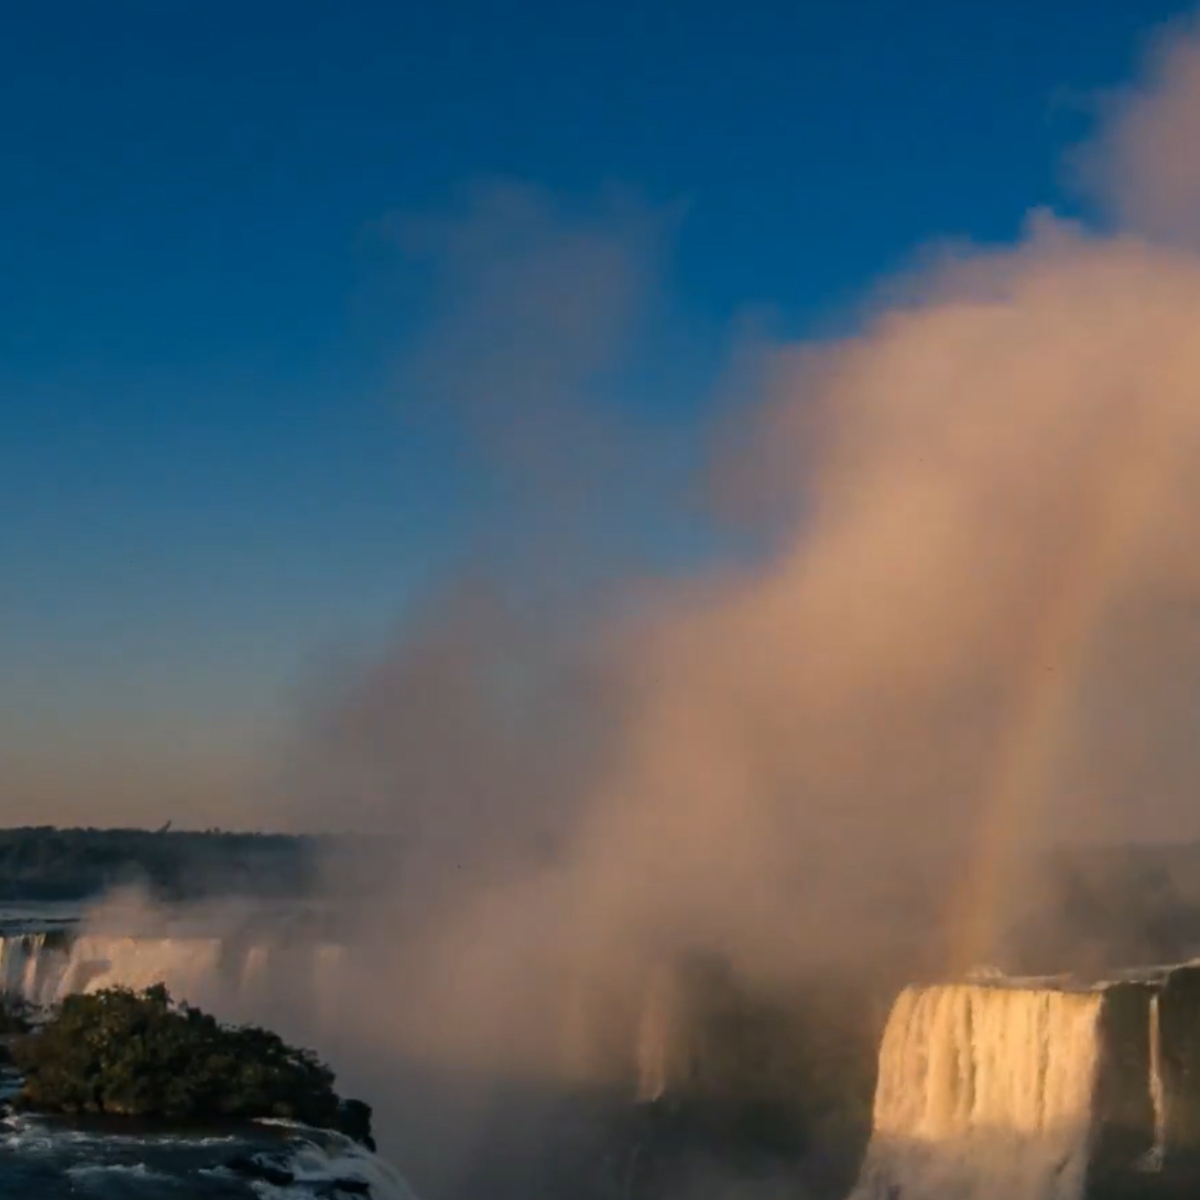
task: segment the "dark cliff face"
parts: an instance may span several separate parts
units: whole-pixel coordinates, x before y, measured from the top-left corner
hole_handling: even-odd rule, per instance
[[[1121,984],[1107,989],[1104,1013],[1105,1058],[1099,1089],[1096,1140],[1089,1172],[1088,1200],[1178,1200],[1200,1196],[1200,967],[1180,966],[1154,984]],[[1155,1115],[1151,1089],[1154,1027],[1152,1005],[1157,1005],[1157,1053],[1161,1086],[1162,1142],[1157,1162],[1148,1153],[1154,1145]]]
[[[1151,1067],[1150,1034],[1151,1008],[1155,992],[1153,986],[1132,983],[1112,986],[1106,990],[1101,1013],[1101,1032],[1103,1051],[1097,1088],[1095,1138],[1090,1158],[1089,1173],[1094,1181],[1130,1169],[1152,1150],[1155,1142],[1155,1114],[1150,1085]]]
[[[636,1148],[636,1162],[627,1187],[633,1196],[687,1193],[685,1182],[697,1170],[710,1179],[731,1171],[737,1178],[788,1177],[819,1169],[836,1195],[850,1185],[869,1134],[881,1015],[886,1010],[870,981],[825,975],[769,985],[745,980],[719,961],[699,957],[677,964],[675,996],[662,1063],[656,1073],[665,1085],[654,1101],[638,1105],[622,1127],[629,1145]]]
[[[1162,1070],[1166,1100],[1166,1126],[1168,1151],[1200,1155],[1200,967],[1183,967],[1171,973],[1162,991],[1160,1002],[1160,1023],[1162,1050]]]

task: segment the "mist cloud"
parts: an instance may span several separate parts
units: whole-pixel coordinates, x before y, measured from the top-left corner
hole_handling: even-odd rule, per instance
[[[1013,248],[950,254],[842,340],[766,349],[753,434],[737,434],[713,470],[721,489],[771,528],[771,554],[699,564],[682,578],[635,578],[597,607],[566,588],[544,607],[463,600],[462,578],[333,706],[323,747],[337,811],[415,833],[379,922],[405,999],[401,1011],[374,1014],[407,1047],[460,1063],[548,1068],[559,1056],[573,996],[612,1011],[643,985],[648,965],[695,948],[719,952],[752,977],[777,977],[900,951],[932,968],[1004,954],[1009,923],[1028,914],[1025,872],[1036,848],[1064,838],[1128,839],[1198,834],[1195,688],[1200,684],[1200,571],[1189,545],[1200,514],[1200,259],[1180,245],[1194,188],[1168,168],[1190,88],[1191,35],[1163,51],[1150,83],[1119,108],[1096,142],[1091,169],[1130,231],[1104,236],[1040,212]],[[509,459],[512,402],[526,492],[508,513],[511,536],[560,502],[553,469],[587,463],[592,447],[585,425],[558,421],[557,407],[590,412],[637,300],[625,248],[579,257],[576,237],[538,237],[537,271],[512,270],[511,254],[463,233],[471,287],[425,371],[460,398],[483,443]],[[618,465],[601,473],[573,550],[585,555],[626,483]],[[480,354],[453,346],[503,312]],[[522,559],[524,570],[573,570],[571,558]],[[551,431],[550,474],[524,469],[523,453],[543,454]],[[631,477],[646,479],[651,437],[633,451]],[[511,287],[531,289],[528,303],[495,300]]]
[[[1148,56],[1144,77],[1137,85],[1113,93],[1104,103],[1106,118],[1095,141],[1084,147],[1075,162],[1080,181],[1122,228],[1195,248],[1200,247],[1200,33],[1194,20],[1160,34]]]
[[[504,573],[511,589],[520,571],[552,590],[585,579],[590,584],[637,542],[636,524],[651,508],[664,508],[662,467],[669,459],[647,425],[635,420],[637,373],[645,367],[648,334],[659,331],[666,310],[662,270],[679,218],[678,206],[655,206],[616,188],[588,204],[565,205],[534,187],[496,180],[468,190],[450,216],[396,215],[384,225],[412,269],[426,272],[429,298],[397,371],[394,407],[406,426],[439,433],[473,511],[470,572]]]

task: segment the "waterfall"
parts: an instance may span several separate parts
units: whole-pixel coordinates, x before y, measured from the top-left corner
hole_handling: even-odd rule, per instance
[[[637,1033],[642,996],[624,978],[578,967],[563,976],[557,989],[558,1003],[555,1045],[557,1076],[571,1088],[600,1088],[624,1091],[637,1083]]]
[[[322,943],[315,946],[313,961],[313,989],[316,1019],[323,1028],[336,1024],[346,970],[345,947],[336,943]]]
[[[248,947],[243,961],[239,989],[242,996],[252,1004],[264,1002],[269,994],[270,966],[270,952],[268,946],[256,944]]]
[[[221,938],[121,937],[86,935],[72,943],[68,964],[59,982],[55,1002],[75,992],[91,992],[117,985],[139,990],[163,982],[175,998],[203,1006],[213,1005],[221,991],[220,965],[223,943]]]
[[[190,936],[123,936],[89,933],[68,939],[36,932],[0,936],[0,995],[13,997],[39,1008],[59,1003],[68,995],[122,985],[137,990],[162,982],[174,998],[208,1010],[223,1020],[278,1023],[305,1036],[326,1033],[337,1024],[343,1006],[347,948],[335,943],[244,941],[238,938]]]
[[[1166,1146],[1166,1095],[1162,1064],[1162,1044],[1160,1018],[1160,995],[1156,992],[1149,1000],[1149,1081],[1154,1123],[1154,1140],[1152,1148],[1142,1161],[1143,1169],[1154,1171],[1161,1169],[1165,1160]]]
[[[637,1100],[647,1102],[661,1099],[670,1084],[677,1082],[674,1078],[676,1051],[681,1032],[679,1027],[683,1017],[679,982],[676,971],[670,967],[660,967],[651,973],[638,1025],[636,1053],[637,1073]]]
[[[62,942],[50,940],[46,933],[23,933],[0,937],[0,995],[13,997],[32,1005],[41,1007],[53,1002],[57,994],[61,974],[67,963],[67,952]]]
[[[1094,1101],[1101,1054],[1100,1017],[1104,994],[970,985],[907,988],[894,1003],[881,1044],[872,1136],[854,1200],[1079,1200],[1084,1186],[1094,1122]]]

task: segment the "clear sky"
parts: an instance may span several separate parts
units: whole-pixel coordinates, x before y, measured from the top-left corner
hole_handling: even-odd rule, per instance
[[[442,564],[457,555],[480,496],[470,462],[413,416],[436,390],[414,370],[449,279],[478,268],[460,232],[429,256],[404,252],[412,215],[454,221],[479,182],[500,179],[537,189],[555,212],[583,210],[614,186],[630,189],[647,212],[672,214],[663,276],[679,338],[625,398],[649,420],[702,417],[707,336],[717,343],[744,313],[768,309],[790,329],[817,329],[931,237],[1010,240],[1034,205],[1074,211],[1062,184],[1061,151],[1087,132],[1096,92],[1130,77],[1149,31],[1181,6],[1069,0],[739,3],[314,3],[70,0],[10,6],[0,23],[3,184],[0,188],[0,761],[0,821],[155,819],[149,797],[194,788],[233,795],[286,724],[306,670],[332,648],[381,636]],[[669,388],[654,386],[674,344],[687,347]]]

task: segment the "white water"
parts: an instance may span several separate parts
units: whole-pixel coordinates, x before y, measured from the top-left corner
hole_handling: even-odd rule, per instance
[[[45,934],[24,933],[0,938],[0,992],[41,1008],[54,1004],[71,994],[118,986],[140,989],[163,982],[174,998],[195,1004],[229,1021],[263,1020],[283,1015],[285,1023],[316,1031],[334,1028],[341,1010],[346,970],[344,947],[330,943],[278,944],[199,936],[126,936],[87,934],[67,942],[48,940]]]
[[[34,998],[40,995],[39,967],[44,968],[50,957],[45,953],[46,934],[27,934],[7,938],[0,937],[0,993],[21,998],[32,1003],[41,1003]]]
[[[1160,1170],[1164,1164],[1166,1149],[1166,1095],[1162,1067],[1162,1054],[1160,1016],[1160,994],[1154,994],[1149,1001],[1149,1023],[1150,1092],[1154,1122],[1154,1144],[1142,1163],[1146,1170]]]
[[[215,937],[178,939],[172,938],[110,937],[88,935],[73,941],[62,975],[59,977],[53,1001],[59,1001],[66,995],[120,985],[139,990],[161,982],[178,998],[203,1005],[219,989],[222,939]]]
[[[882,1038],[872,1137],[854,1200],[1078,1200],[1083,1191],[1094,1122],[1094,1100],[1100,1057],[1101,992],[1082,993],[966,985],[905,989],[895,1003]]]
[[[337,1189],[338,1181],[365,1186],[367,1200],[418,1200],[415,1193],[394,1165],[337,1132],[313,1129],[292,1121],[264,1120],[258,1124],[274,1127],[281,1136],[258,1140],[241,1132],[206,1137],[185,1132],[117,1135],[109,1131],[75,1128],[20,1114],[0,1121],[0,1196],[26,1197],[27,1191],[12,1191],[6,1166],[30,1159],[58,1171],[79,1195],[179,1197],[193,1194],[187,1183],[197,1176],[217,1181],[240,1177],[226,1162],[231,1154],[268,1161],[292,1173],[293,1183],[275,1186],[254,1179],[248,1185],[257,1195],[285,1200],[312,1200],[316,1196],[350,1196],[350,1189]]]
[[[263,1021],[290,1038],[292,1028],[323,1035],[337,1028],[349,993],[347,947],[331,942],[268,941],[196,936],[122,936],[91,933],[68,940],[29,933],[0,937],[0,992],[42,1008],[60,1002],[68,995],[116,986],[138,989],[163,982],[174,997],[201,1006],[225,1021]],[[368,1185],[371,1200],[416,1200],[413,1192],[391,1164],[338,1133],[293,1126],[297,1137],[288,1165],[295,1175],[295,1185],[279,1189],[257,1182],[253,1185],[260,1193],[301,1200],[343,1178]],[[85,1163],[67,1173],[81,1182],[126,1171],[144,1173],[144,1168]]]
[[[677,972],[669,967],[661,967],[651,973],[637,1029],[636,1061],[637,1069],[637,1100],[647,1102],[660,1099],[675,1080],[677,1052],[680,1039],[685,1036],[682,994]]]
[[[344,1135],[325,1130],[315,1131],[291,1121],[264,1119],[258,1123],[292,1130],[299,1140],[290,1157],[288,1166],[295,1176],[296,1186],[309,1195],[308,1187],[315,1184],[328,1186],[337,1180],[353,1180],[370,1186],[370,1200],[417,1200],[416,1194],[397,1169],[385,1159],[371,1152]]]

